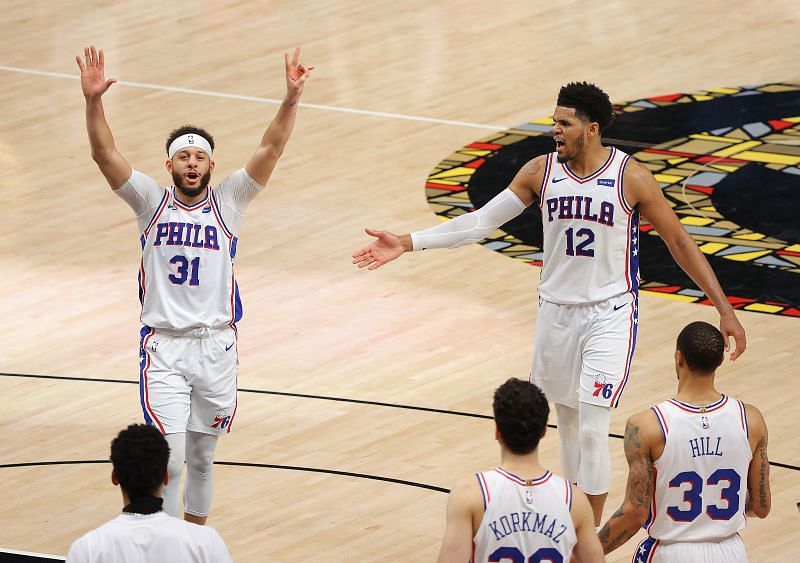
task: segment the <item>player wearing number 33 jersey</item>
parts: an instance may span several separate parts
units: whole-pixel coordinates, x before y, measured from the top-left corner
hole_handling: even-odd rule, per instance
[[[648,535],[637,548],[632,561],[646,563],[694,562],[707,563],[747,562],[747,555],[739,532],[746,526],[745,512],[764,518],[770,510],[769,467],[767,452],[767,430],[761,413],[754,407],[720,393],[715,387],[715,370],[723,360],[724,340],[716,328],[704,322],[694,322],[685,327],[678,337],[675,361],[678,378],[678,392],[674,397],[630,418],[625,432],[625,452],[630,467],[625,502],[599,533],[607,554],[638,532],[644,522]]]

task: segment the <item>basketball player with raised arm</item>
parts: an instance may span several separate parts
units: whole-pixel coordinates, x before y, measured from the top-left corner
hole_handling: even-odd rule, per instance
[[[736,346],[730,357],[733,361],[746,350],[745,334],[707,261],[676,216],[650,171],[625,153],[601,143],[601,133],[613,120],[613,110],[607,94],[592,84],[581,82],[561,87],[553,117],[554,152],[534,158],[520,169],[509,186],[480,209],[424,230],[399,236],[386,231],[366,230],[376,240],[353,255],[353,264],[373,270],[407,252],[435,248],[452,248],[479,241],[537,201],[541,211],[544,252],[534,355],[531,378],[555,405],[560,443],[561,466],[565,476],[588,494],[598,526],[610,483],[611,467],[607,439],[612,408],[617,406],[627,382],[635,345],[638,320],[638,257],[639,213],[644,214],[667,245],[676,262],[708,296],[720,314],[720,328],[727,342],[733,336]]]
[[[137,219],[143,254],[139,271],[142,331],[140,345],[140,398],[146,422],[154,425],[165,435],[170,447],[169,482],[164,493],[166,513],[180,515],[179,483],[184,464],[188,465],[184,497],[184,519],[204,524],[211,504],[213,458],[219,434],[230,432],[236,410],[238,360],[236,323],[241,319],[242,310],[233,270],[240,227],[247,204],[264,189],[294,127],[298,104],[311,68],[299,63],[299,47],[291,58],[285,53],[286,96],[248,163],[213,187],[209,185],[214,166],[214,141],[210,134],[200,127],[184,126],[172,132],[166,142],[167,158],[165,166],[175,185],[162,188],[157,181],[133,168],[117,149],[103,110],[102,96],[116,80],[104,78],[104,52],[92,46],[84,49],[84,58],[76,57],[86,104],[86,119],[92,157],[114,192],[133,209]]]
[[[675,357],[678,387],[676,396],[628,419],[624,439],[629,471],[625,501],[599,532],[605,553],[609,553],[629,540],[645,523],[649,535],[639,544],[633,562],[662,563],[694,562],[719,563],[747,562],[747,555],[739,532],[746,526],[745,514],[765,518],[771,509],[767,447],[768,431],[763,417],[758,408],[720,393],[715,386],[715,371],[724,359],[723,335],[712,325],[702,322],[693,322],[684,328],[678,336]]]
[[[591,508],[584,494],[565,479],[543,468],[538,459],[538,444],[545,433],[549,410],[547,399],[535,385],[512,377],[494,392],[493,409],[496,427],[495,436],[500,446],[501,464],[495,469],[476,474],[458,482],[449,495],[447,510],[447,525],[438,561],[442,563],[455,563],[497,561],[525,562],[530,561],[569,562],[574,554],[576,562],[604,562],[601,545],[595,532]]]

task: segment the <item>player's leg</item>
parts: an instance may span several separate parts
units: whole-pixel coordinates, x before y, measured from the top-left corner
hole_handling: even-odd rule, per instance
[[[601,522],[603,509],[611,480],[611,463],[608,445],[608,436],[611,414],[611,408],[582,403],[579,406],[579,425],[580,463],[578,471],[577,483],[580,489],[585,492],[594,512],[595,526],[599,526]]]
[[[209,337],[197,339],[195,354],[198,364],[194,371],[196,375],[192,380],[191,410],[188,424],[186,456],[187,464],[187,474],[184,498],[185,511],[184,518],[188,521],[200,524],[205,524],[210,509],[213,493],[213,460],[218,436],[229,432],[236,412],[238,360],[236,352],[236,337],[234,329],[227,329],[215,332]]]
[[[608,447],[608,436],[612,407],[616,406],[626,384],[635,345],[637,305],[636,295],[627,293],[592,305],[593,311],[583,329],[586,338],[583,351],[579,394],[580,406],[579,422],[580,464],[578,475],[578,486],[586,493],[593,508],[596,524],[600,524],[611,477],[610,453]]]
[[[184,503],[185,507],[184,518],[188,521],[203,525],[206,522],[213,494],[213,464],[218,435],[214,435],[189,431],[186,435],[186,448],[187,472]]]
[[[560,446],[561,474],[571,482],[576,483],[580,458],[578,438],[578,396],[577,391],[582,362],[580,352],[582,345],[579,328],[582,306],[559,305],[540,299],[535,342],[535,349],[531,374],[531,381],[542,389],[547,398],[555,405]]]
[[[180,483],[185,462],[186,450],[186,432],[166,434],[165,438],[169,446],[170,452],[168,463],[169,481],[163,492],[164,502],[163,508],[166,513],[172,516],[179,517],[181,513],[180,492],[181,488]]]
[[[164,489],[164,511],[173,516],[180,516],[180,483],[185,457],[185,435],[190,409],[190,389],[184,377],[173,368],[183,353],[185,346],[183,339],[160,334],[151,329],[143,329],[140,347],[140,397],[146,422],[155,425],[165,436],[170,448],[170,454],[168,463],[169,479],[168,485]]]
[[[561,474],[572,483],[578,483],[578,472],[580,465],[579,430],[579,410],[565,405],[556,403],[555,407],[557,418],[557,427],[560,443],[560,447],[559,451],[561,466]]]

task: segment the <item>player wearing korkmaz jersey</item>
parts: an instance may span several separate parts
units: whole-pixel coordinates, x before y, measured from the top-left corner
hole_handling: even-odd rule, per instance
[[[184,463],[187,467],[183,516],[188,521],[205,524],[211,503],[213,461],[218,435],[230,432],[236,412],[236,380],[238,367],[236,322],[240,320],[242,311],[233,269],[240,225],[248,203],[265,187],[293,129],[300,97],[312,68],[299,63],[299,47],[291,58],[285,53],[286,96],[248,163],[212,187],[210,181],[214,166],[214,140],[206,130],[193,126],[179,127],[168,136],[166,169],[174,185],[162,188],[157,181],[133,168],[117,149],[103,110],[102,96],[116,80],[104,78],[104,52],[92,46],[84,49],[84,57],[75,57],[81,72],[81,85],[86,101],[86,119],[92,157],[114,192],[131,207],[136,215],[143,252],[139,272],[139,295],[142,306],[140,356],[140,397],[145,420],[163,432],[170,447],[169,482],[164,491],[164,510],[171,515],[180,515],[179,485]]]
[[[449,495],[447,510],[447,525],[438,560],[442,563],[509,561],[513,562],[546,561],[553,563],[570,562],[603,562],[602,550],[595,532],[591,508],[584,494],[565,479],[545,469],[538,461],[538,444],[545,433],[549,407],[543,393],[533,383],[511,378],[494,392],[493,409],[496,426],[495,436],[500,446],[501,466],[459,481]]]
[[[718,563],[747,562],[747,555],[739,532],[746,526],[745,514],[766,517],[771,507],[766,425],[760,411],[755,407],[721,393],[715,388],[715,371],[722,362],[724,351],[723,337],[715,327],[703,322],[692,322],[678,335],[675,361],[679,389],[674,397],[630,418],[625,432],[625,451],[629,466],[626,496],[622,505],[599,532],[606,554],[624,543],[645,524],[647,536],[637,547],[633,561],[652,563],[689,562]]]
[[[353,255],[353,264],[373,270],[410,251],[438,248],[453,248],[481,240],[537,202],[542,216],[544,251],[531,378],[555,405],[560,443],[561,466],[565,476],[588,495],[598,526],[610,483],[611,466],[607,440],[612,407],[616,407],[628,381],[638,328],[638,228],[640,212],[649,220],[668,247],[675,261],[707,295],[720,313],[720,326],[727,343],[730,336],[735,339],[734,360],[746,350],[745,334],[708,263],[671,208],[651,172],[624,153],[602,144],[601,133],[613,122],[613,110],[607,94],[594,85],[583,82],[562,86],[553,112],[555,152],[533,158],[520,169],[508,187],[479,209],[424,230],[398,236],[386,231],[366,229],[376,240]]]

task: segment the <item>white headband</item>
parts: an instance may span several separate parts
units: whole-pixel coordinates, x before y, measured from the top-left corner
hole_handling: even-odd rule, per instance
[[[176,153],[181,150],[188,147],[194,147],[203,150],[211,158],[213,154],[210,144],[205,138],[198,134],[189,133],[191,134],[185,134],[175,139],[170,145],[168,151],[170,161]]]

